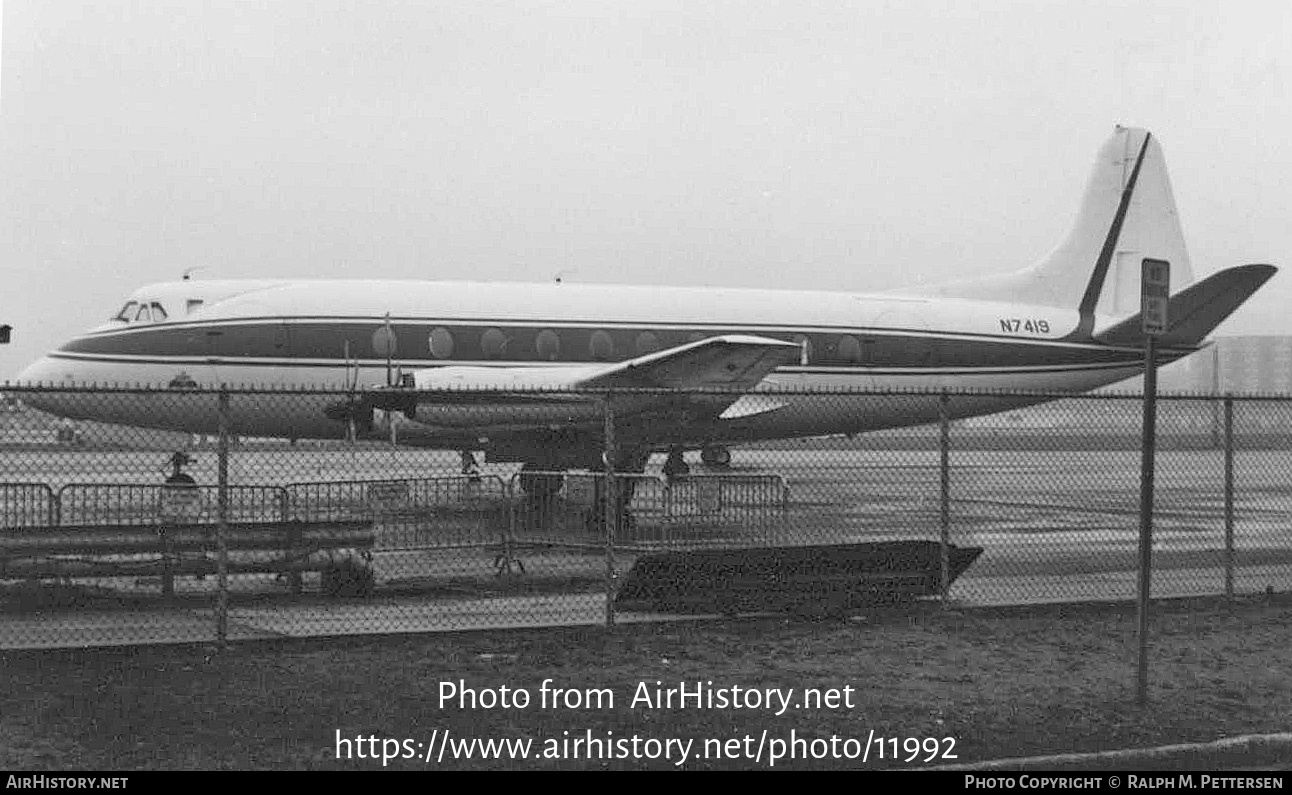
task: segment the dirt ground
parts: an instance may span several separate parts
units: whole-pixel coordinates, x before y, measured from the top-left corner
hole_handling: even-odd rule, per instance
[[[936,603],[881,609],[840,622],[777,617],[620,627],[251,643],[221,653],[204,646],[4,654],[0,702],[0,766],[13,769],[513,768],[852,768],[916,767],[1023,756],[1144,747],[1288,730],[1292,707],[1287,651],[1292,645],[1292,598],[1275,594],[1228,603],[1217,599],[1158,602],[1153,609],[1149,705],[1135,704],[1136,619],[1133,604],[1102,604],[943,611]],[[663,703],[679,687],[701,695],[698,701]],[[484,748],[471,740],[507,740],[531,745]]]

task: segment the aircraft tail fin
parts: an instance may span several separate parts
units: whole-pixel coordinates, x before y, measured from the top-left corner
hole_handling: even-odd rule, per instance
[[[1252,264],[1225,269],[1171,296],[1168,306],[1168,328],[1159,338],[1160,343],[1169,346],[1186,346],[1198,343],[1276,273],[1276,267],[1264,264]],[[1093,335],[1095,339],[1111,345],[1141,347],[1146,343],[1141,327],[1141,315],[1137,314]]]
[[[1118,126],[1099,151],[1086,186],[1076,220],[1063,242],[1039,262],[1023,271],[936,286],[927,292],[942,296],[1079,309],[1080,324],[1074,335],[1087,337],[1092,333],[1095,315],[1122,316],[1139,310],[1141,260],[1148,257],[1170,262],[1172,288],[1183,287],[1193,282],[1193,274],[1161,148],[1148,130]]]

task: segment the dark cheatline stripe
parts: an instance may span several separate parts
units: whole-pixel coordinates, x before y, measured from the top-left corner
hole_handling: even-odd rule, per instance
[[[306,363],[342,361],[342,351],[362,360],[386,359],[374,344],[374,328],[336,323],[299,324],[288,329],[283,323],[226,325],[200,334],[191,329],[158,327],[144,333],[81,337],[65,345],[59,352],[68,358],[79,355],[193,363],[285,362]],[[1139,353],[1093,342],[1062,342],[1021,337],[950,337],[935,331],[908,334],[874,333],[858,329],[841,334],[771,332],[768,336],[790,340],[808,340],[812,366],[862,367],[871,369],[923,367],[976,369],[1090,364],[1096,362],[1117,362]],[[527,364],[612,362],[686,343],[704,333],[696,330],[631,327],[545,329],[540,326],[483,328],[475,324],[442,326],[452,340],[451,350],[443,357],[434,356],[428,335],[440,326],[421,324],[391,324],[398,344],[393,358],[402,364],[484,362]],[[491,349],[485,342],[489,334],[502,336],[504,344]],[[543,335],[549,335],[559,345],[547,351],[539,343]],[[722,333],[749,333],[746,328],[723,328]],[[649,346],[643,349],[641,339],[648,338]]]
[[[1121,359],[1069,365],[1037,364],[1005,368],[989,365],[978,367],[940,367],[914,364],[902,367],[885,366],[875,367],[791,366],[780,368],[783,372],[856,376],[908,375],[913,376],[960,375],[1018,375],[1075,373],[1129,368],[1142,364],[1142,356],[1129,356]],[[207,359],[182,357],[120,357],[90,354],[71,355],[52,353],[49,358],[110,364],[234,367],[258,367],[288,369],[330,368],[342,370],[348,366],[343,360],[300,362],[246,358],[213,362]],[[526,366],[524,362],[455,362],[403,361],[402,366],[426,369],[462,365],[492,367],[507,367]],[[1162,351],[1163,363],[1186,355],[1192,351]],[[384,360],[361,359],[356,362],[361,366],[372,368],[384,366]]]
[[[497,326],[504,329],[529,328],[576,329],[615,329],[645,331],[702,331],[710,335],[778,333],[810,334],[903,335],[943,338],[960,338],[1061,345],[1072,343],[1065,338],[1037,338],[981,331],[934,330],[900,327],[869,327],[862,325],[834,325],[738,324],[711,322],[670,323],[655,325],[635,321],[522,318],[403,317],[389,317],[397,333],[411,326],[432,328],[439,326],[485,328]],[[229,327],[281,328],[290,333],[297,328],[311,325],[328,325],[367,334],[385,324],[387,318],[376,316],[300,316],[241,317],[234,319],[208,319],[200,321],[169,321],[164,323],[92,332],[75,339],[68,345],[78,345],[97,339],[117,339],[134,336],[150,337],[158,332],[184,330],[194,333],[216,331]]]
[[[1079,306],[1079,323],[1077,329],[1065,339],[1089,339],[1094,328],[1094,310],[1103,287],[1137,181],[1152,135],[1147,132],[1129,180],[1123,190],[1119,204],[1093,272]]]
[[[897,326],[875,327],[852,324],[824,324],[820,326],[791,326],[785,323],[727,323],[690,321],[685,323],[650,324],[639,321],[612,321],[608,319],[586,319],[419,317],[386,317],[379,315],[301,315],[204,319],[200,321],[171,321],[89,332],[74,341],[131,336],[149,336],[152,332],[182,330],[193,332],[217,331],[228,326],[286,327],[288,331],[307,324],[326,324],[371,332],[389,320],[398,331],[407,326],[434,326],[522,328],[620,328],[637,331],[703,331],[709,334],[821,334],[900,335],[994,339],[1042,344],[1067,344],[1066,340],[1055,337],[1027,337],[1014,334],[995,334],[989,331],[957,331]]]

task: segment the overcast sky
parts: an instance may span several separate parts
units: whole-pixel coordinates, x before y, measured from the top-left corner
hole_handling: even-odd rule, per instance
[[[0,259],[5,277],[0,322],[15,325],[14,344],[0,348],[0,380],[115,310],[133,289],[202,266],[198,278],[310,276],[599,281],[876,291],[1024,267],[1055,245],[1071,221],[1094,153],[1117,123],[1148,127],[1162,142],[1197,274],[1251,261],[1292,267],[1292,4],[1284,2],[804,2],[665,0],[374,2],[323,0],[120,2],[4,0],[0,100]],[[1284,271],[1224,326],[1223,333],[1292,333],[1292,275]]]

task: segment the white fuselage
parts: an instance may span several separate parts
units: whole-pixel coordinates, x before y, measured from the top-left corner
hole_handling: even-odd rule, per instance
[[[188,281],[155,285],[138,290],[119,318],[76,338],[23,372],[22,381],[52,384],[130,384],[170,391],[213,385],[334,390],[385,384],[393,369],[409,372],[445,367],[534,368],[620,361],[718,334],[746,334],[795,341],[804,348],[800,361],[777,370],[756,389],[851,393],[792,396],[783,410],[732,422],[726,430],[707,429],[706,434],[725,440],[850,432],[936,420],[936,395],[897,403],[855,393],[863,391],[998,390],[1076,393],[1142,373],[1142,352],[1074,338],[1077,311],[981,301],[806,291],[576,284],[315,280],[311,281]],[[211,430],[211,407],[169,410],[160,399],[148,413],[82,394],[38,398],[44,407],[64,415],[160,427]],[[264,398],[236,411],[239,432],[279,436],[335,438],[341,430],[320,408],[333,397],[320,395],[310,408]],[[409,443],[460,446],[463,429],[447,423],[400,431]],[[955,416],[988,413],[1038,401],[985,396],[956,401]]]

